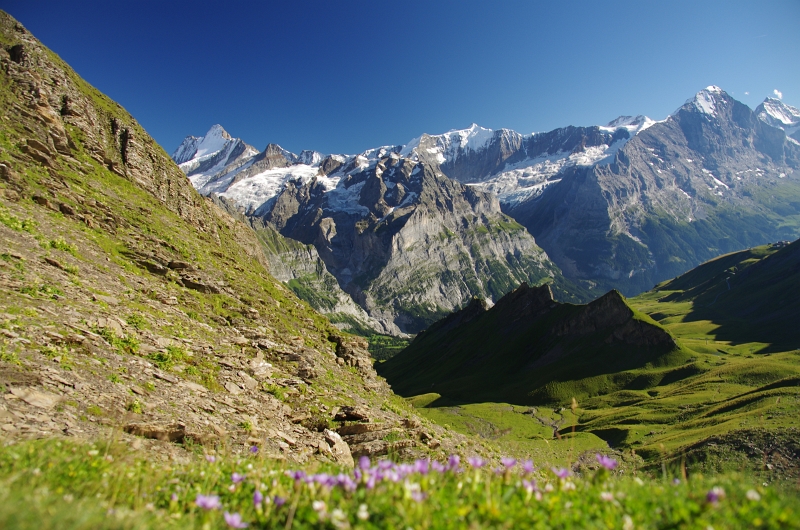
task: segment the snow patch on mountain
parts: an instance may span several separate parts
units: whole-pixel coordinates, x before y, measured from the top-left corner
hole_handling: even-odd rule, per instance
[[[329,191],[335,188],[340,179],[318,175],[318,165],[297,164],[286,168],[273,168],[251,176],[231,184],[238,172],[233,172],[226,177],[225,181],[214,183],[214,187],[209,187],[199,190],[204,194],[216,193],[233,201],[246,211],[253,211],[266,202],[277,195],[290,181],[302,185],[314,179],[324,187],[325,191]],[[241,170],[248,169],[244,165]]]
[[[172,155],[173,160],[180,165],[193,160],[196,161],[212,156],[223,149],[226,145],[234,139],[218,124],[214,124],[203,137],[188,136]]]
[[[495,132],[490,129],[484,128],[474,123],[468,129],[454,129],[439,135],[430,135],[426,134],[412,140],[402,148],[399,154],[405,157],[411,156],[424,140],[432,140],[435,146],[427,149],[430,154],[434,154],[443,163],[458,155],[460,151],[472,150],[476,152],[487,146],[494,136]]]
[[[552,155],[544,155],[527,159],[506,167],[500,172],[481,182],[470,185],[482,190],[497,195],[501,203],[512,206],[542,194],[545,188],[561,180],[552,178],[570,167],[581,166],[588,166],[612,162],[615,153],[625,144],[627,140],[619,140],[610,145],[605,145],[589,147],[581,151],[572,153],[566,152],[559,152]]]

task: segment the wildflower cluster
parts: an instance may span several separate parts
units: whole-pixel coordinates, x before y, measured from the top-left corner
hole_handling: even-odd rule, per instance
[[[0,526],[9,526],[2,513],[30,506],[63,506],[52,513],[67,515],[90,510],[97,515],[87,527],[103,527],[103,517],[136,517],[135,527],[184,528],[455,528],[466,527],[663,528],[792,527],[800,514],[800,498],[747,476],[665,477],[628,476],[618,473],[616,460],[599,454],[588,467],[556,467],[508,458],[490,462],[477,455],[463,459],[455,455],[442,461],[423,459],[406,463],[360,458],[354,470],[343,470],[311,461],[303,467],[286,467],[253,450],[235,457],[218,454],[203,461],[166,467],[153,462],[118,458],[97,449],[64,443],[60,446],[43,442],[28,442],[0,451]]]

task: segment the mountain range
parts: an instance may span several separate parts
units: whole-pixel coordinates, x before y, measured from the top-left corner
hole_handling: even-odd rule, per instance
[[[335,277],[339,288],[317,274],[292,279],[300,292],[324,288],[326,298],[355,301],[360,309],[349,308],[351,317],[389,334],[414,333],[476,296],[495,301],[521,283],[551,282],[557,298],[564,301],[587,301],[613,288],[631,296],[720,254],[779,239],[792,239],[800,235],[800,148],[797,138],[800,110],[768,97],[754,112],[714,85],[700,91],[663,121],[622,115],[605,126],[565,128],[525,135],[506,129],[494,131],[476,125],[438,135],[424,134],[405,145],[374,148],[356,155],[323,154],[311,150],[293,154],[272,143],[260,152],[215,125],[202,137],[187,137],[172,156],[200,193],[212,196],[257,225],[269,227],[284,236],[315,248],[315,269]],[[318,303],[314,307],[345,323],[348,319]],[[277,265],[282,255],[268,252]]]

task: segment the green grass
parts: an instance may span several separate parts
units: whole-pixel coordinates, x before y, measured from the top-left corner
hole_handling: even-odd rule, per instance
[[[525,473],[519,464],[497,474],[493,464],[479,469],[461,460],[461,472],[432,470],[422,473],[388,464],[386,473],[403,475],[402,480],[377,479],[372,486],[368,477],[378,475],[376,462],[355,476],[349,471],[316,463],[301,467],[262,458],[259,453],[236,457],[217,456],[211,463],[198,454],[187,464],[162,464],[141,458],[120,444],[100,443],[93,445],[50,440],[27,442],[0,449],[0,525],[4,528],[87,528],[226,528],[225,513],[235,514],[252,528],[683,528],[796,528],[800,501],[797,490],[764,486],[747,476],[733,474],[709,477],[696,474],[684,479],[677,468],[657,477],[611,474],[594,462],[575,475],[560,479],[546,466]],[[325,475],[350,475],[353,487],[323,486]],[[214,497],[220,507],[207,509],[198,506],[199,496]],[[307,482],[288,476],[287,470],[314,476]],[[265,501],[253,503],[256,490]],[[718,498],[709,499],[712,489]]]
[[[409,340],[387,335],[374,334],[368,335],[369,345],[369,352],[374,359],[381,361],[391,358],[409,345]]]

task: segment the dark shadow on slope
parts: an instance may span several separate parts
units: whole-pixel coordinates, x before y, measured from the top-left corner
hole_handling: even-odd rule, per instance
[[[377,368],[399,394],[409,396],[435,392],[445,399],[466,403],[497,401],[526,405],[564,402],[574,396],[580,398],[625,388],[636,380],[637,375],[629,371],[649,365],[655,367],[682,363],[688,356],[677,345],[670,334],[649,318],[633,311],[618,292],[612,291],[588,305],[563,304],[555,301],[548,286],[531,288],[524,284],[500,300],[492,309],[486,310],[476,302],[439,322],[418,336],[407,349]]]

